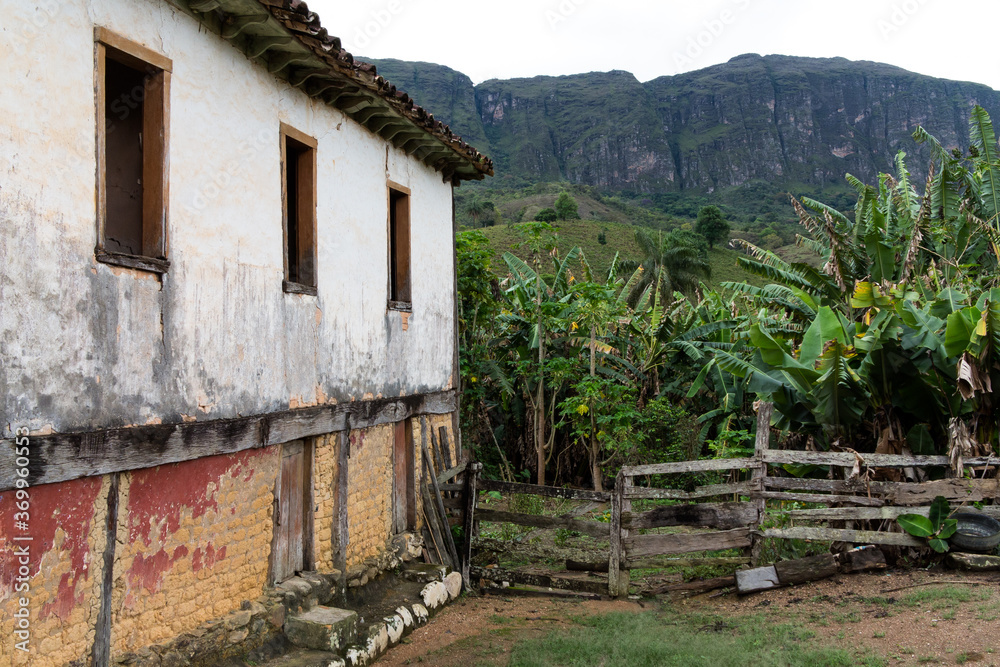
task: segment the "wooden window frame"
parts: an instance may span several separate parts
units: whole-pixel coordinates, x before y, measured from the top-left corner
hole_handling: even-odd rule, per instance
[[[281,187],[284,273],[283,290],[288,293],[316,296],[318,292],[317,235],[317,161],[318,143],[316,139],[283,122],[280,126]],[[303,281],[300,276],[290,276],[288,199],[291,194],[288,190],[288,140],[293,141],[306,149],[297,164],[297,190],[295,194],[297,204],[296,227],[296,248],[309,247],[306,255],[311,261],[311,275]],[[300,251],[297,263],[301,268],[303,255]]]
[[[97,240],[94,257],[100,262],[163,275],[169,268],[168,249],[169,191],[169,136],[171,59],[102,27],[95,27],[95,86],[97,131]],[[111,251],[106,248],[107,201],[106,106],[106,62],[109,58],[134,69],[143,70],[154,68],[159,71],[144,79],[143,120],[143,190],[142,213],[142,255]]]
[[[390,180],[387,185],[387,240],[388,268],[387,283],[388,309],[405,312],[412,312],[412,242],[411,189]],[[405,245],[405,254],[399,255],[399,249]],[[403,273],[405,280],[399,281],[399,273]],[[400,225],[400,217],[405,220],[405,224]],[[397,202],[393,201],[395,192]],[[394,218],[396,223],[395,228],[393,224]]]

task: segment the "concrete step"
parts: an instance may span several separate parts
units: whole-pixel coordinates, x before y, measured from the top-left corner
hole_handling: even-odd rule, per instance
[[[358,614],[353,611],[321,606],[316,606],[303,613],[289,617],[285,623],[285,635],[291,643],[302,648],[340,653],[349,645],[356,642],[357,636]]]
[[[345,662],[343,658],[335,653],[305,649],[298,649],[262,664],[260,667],[345,667]]]

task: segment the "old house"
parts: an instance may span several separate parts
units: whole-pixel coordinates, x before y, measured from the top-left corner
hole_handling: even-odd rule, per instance
[[[0,664],[99,663],[162,642],[233,611],[297,570],[358,572],[383,565],[389,539],[417,523],[414,497],[420,441],[431,432],[458,448],[453,186],[492,174],[492,164],[364,63],[356,62],[300,0],[55,0],[38,4],[0,0],[2,70],[0,154],[0,376],[3,380],[0,454]]]

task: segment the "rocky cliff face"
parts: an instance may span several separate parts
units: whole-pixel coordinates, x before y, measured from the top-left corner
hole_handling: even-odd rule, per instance
[[[374,61],[383,74],[496,160],[498,173],[530,181],[564,180],[615,190],[661,192],[685,189],[712,190],[762,178],[772,182],[824,185],[842,183],[845,171],[871,182],[879,171],[890,171],[896,151],[906,150],[910,167],[918,177],[924,172],[930,154],[909,137],[920,124],[949,147],[967,147],[970,105],[978,102],[1000,122],[1000,93],[982,85],[928,77],[879,63],[749,54],[703,70],[640,83],[628,72],[593,73],[570,76],[487,81],[473,88],[467,77],[441,66],[395,61]]]

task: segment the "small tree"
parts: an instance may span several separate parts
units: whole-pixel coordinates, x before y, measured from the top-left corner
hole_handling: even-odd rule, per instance
[[[576,219],[580,219],[578,211],[578,206],[576,200],[566,192],[562,192],[555,201],[554,208],[556,214],[559,220]]]
[[[699,210],[695,227],[695,231],[704,237],[708,242],[710,249],[713,248],[715,243],[726,240],[730,232],[730,227],[723,217],[719,207],[712,205],[708,205],[703,207]]]
[[[474,200],[468,204],[465,209],[466,213],[472,217],[474,226],[478,227],[479,219],[485,212],[486,210],[482,202],[478,200]]]
[[[535,221],[548,223],[555,222],[558,217],[556,211],[551,208],[544,208],[535,215]]]

